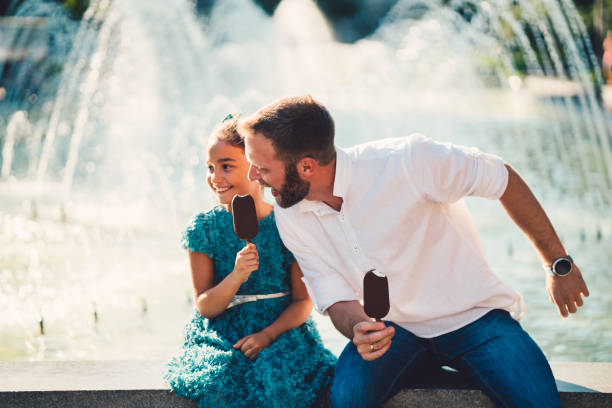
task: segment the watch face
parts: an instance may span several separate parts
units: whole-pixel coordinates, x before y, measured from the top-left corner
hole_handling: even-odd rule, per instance
[[[571,262],[568,260],[563,258],[558,260],[557,260],[553,266],[554,272],[558,275],[563,276],[568,274],[571,270]]]

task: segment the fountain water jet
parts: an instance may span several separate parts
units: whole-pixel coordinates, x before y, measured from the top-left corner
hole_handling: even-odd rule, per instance
[[[74,41],[62,71],[50,80],[58,85],[54,97],[47,100],[41,92],[37,104],[47,104],[45,109],[27,110],[15,100],[16,89],[8,89],[12,103],[0,106],[3,115],[23,109],[33,127],[43,129],[30,154],[22,155],[24,141],[14,136],[9,148],[6,128],[0,127],[3,143],[2,168],[8,167],[0,185],[0,283],[9,290],[0,294],[0,331],[13,339],[27,337],[29,348],[1,358],[27,355],[32,358],[88,357],[93,349],[98,357],[159,357],[159,349],[172,350],[179,341],[182,320],[192,307],[185,257],[176,241],[189,215],[213,203],[204,185],[206,134],[230,111],[249,112],[282,95],[309,92],[328,106],[336,119],[337,143],[341,146],[418,131],[438,139],[476,145],[502,156],[521,171],[560,220],[570,242],[583,253],[584,270],[593,270],[591,288],[605,287],[606,272],[596,269],[606,261],[598,261],[611,234],[608,120],[596,98],[600,77],[592,84],[586,73],[594,69],[594,55],[582,39],[586,38],[574,9],[563,2],[520,0],[518,15],[510,2],[398,1],[374,34],[353,44],[338,44],[313,1],[284,0],[270,18],[249,0],[219,0],[207,20],[198,20],[189,1],[95,0],[74,32]],[[511,226],[498,226],[501,217],[487,206],[476,220],[491,254],[507,253],[517,270],[505,271],[503,264],[492,264],[535,305],[526,325],[541,326],[534,333],[549,354],[555,355],[554,340],[560,329],[547,321],[551,314],[539,287],[527,277],[540,270],[538,259]],[[575,96],[541,97],[530,90],[533,78],[572,81],[579,92]],[[595,293],[588,301],[594,306],[568,325],[576,327],[588,320],[593,327],[586,335],[596,337],[609,328],[596,312],[609,309],[609,302]],[[40,303],[44,308],[45,339],[37,338],[36,325],[41,318]],[[514,62],[514,49],[524,56],[527,78]],[[142,337],[158,339],[163,346],[142,349]],[[587,247],[581,246],[580,233],[601,238]],[[31,220],[22,202],[36,203],[37,217]],[[578,348],[564,352],[585,361],[589,354]],[[331,348],[341,348],[343,341],[329,335]],[[29,248],[37,251],[39,264],[30,263]],[[459,11],[470,3],[471,19]],[[108,333],[128,333],[115,340]],[[546,16],[539,15],[539,4],[545,6]],[[595,349],[607,359],[609,351]]]

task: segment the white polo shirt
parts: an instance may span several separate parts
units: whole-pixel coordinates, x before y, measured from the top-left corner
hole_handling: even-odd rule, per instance
[[[387,276],[390,290],[390,312],[385,318],[424,338],[434,337],[461,328],[495,308],[506,309],[517,320],[525,314],[525,306],[521,296],[502,282],[489,268],[470,215],[462,197],[473,195],[498,200],[506,189],[508,173],[501,158],[471,148],[436,142],[421,135],[381,140],[344,149],[336,147],[337,154],[333,195],[344,199],[341,210],[336,211],[322,202],[305,200],[287,209],[275,206],[276,223],[282,240],[295,256],[304,274],[304,281],[317,310],[322,314],[337,301],[363,300],[363,277],[367,271],[374,268]]]

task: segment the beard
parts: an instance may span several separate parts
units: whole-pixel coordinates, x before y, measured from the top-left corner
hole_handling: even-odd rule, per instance
[[[280,190],[273,189],[279,194],[275,198],[278,205],[282,208],[288,208],[303,200],[308,195],[310,188],[310,182],[307,182],[301,179],[296,169],[295,163],[287,163],[285,166],[285,181]],[[260,180],[261,184],[266,187],[272,187],[268,184]]]

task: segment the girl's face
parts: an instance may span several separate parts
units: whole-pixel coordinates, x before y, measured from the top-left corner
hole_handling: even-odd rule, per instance
[[[243,149],[222,141],[217,140],[209,144],[207,166],[208,170],[207,177],[208,186],[213,190],[221,204],[227,205],[231,204],[232,198],[236,195],[241,195],[250,194],[253,196],[259,192],[260,188],[258,182],[248,180],[249,164],[247,160]]]

